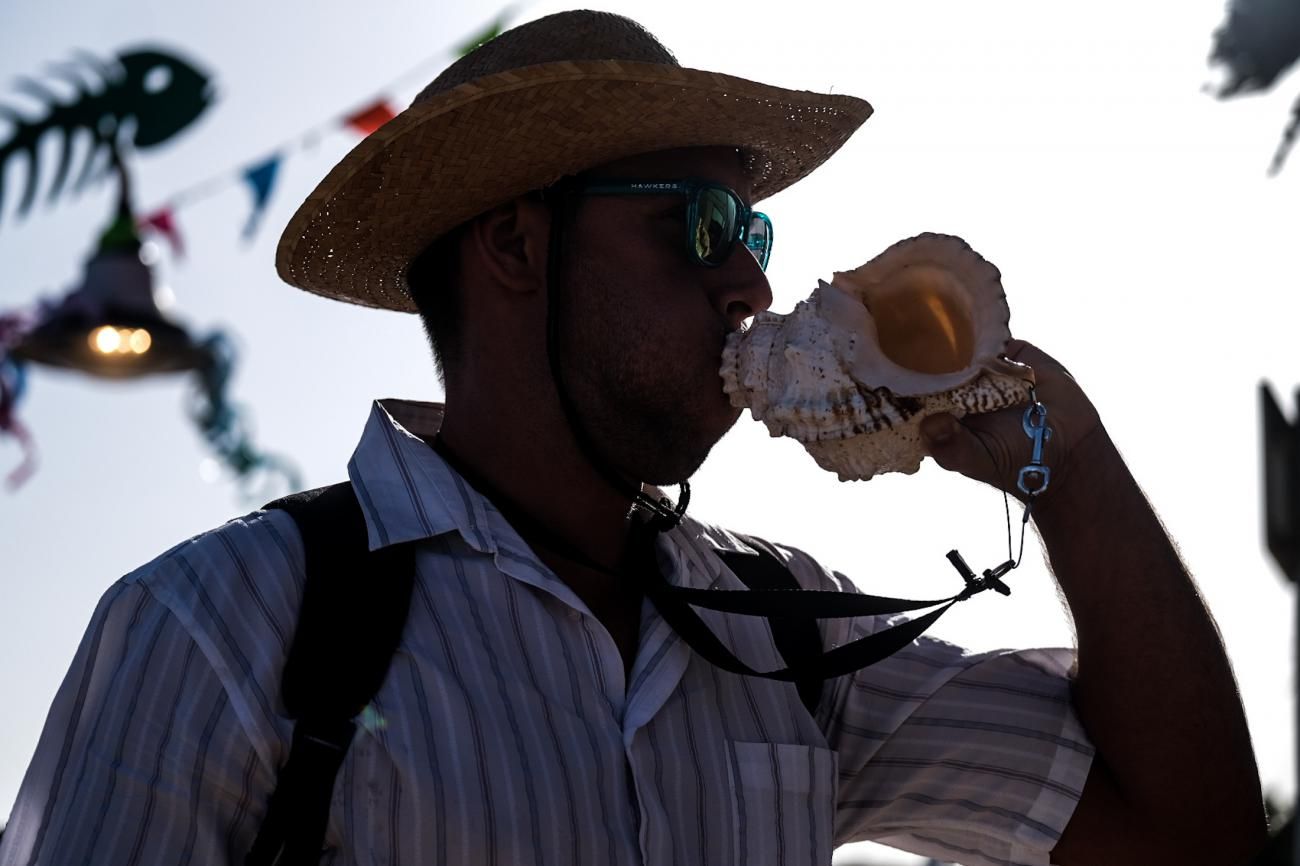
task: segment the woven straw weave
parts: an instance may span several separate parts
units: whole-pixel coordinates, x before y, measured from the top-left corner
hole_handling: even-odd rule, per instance
[[[872,108],[861,99],[781,89],[725,75],[680,67],[664,47],[632,21],[606,13],[574,12],[548,16],[505,33],[453,64],[416,98],[412,106],[357,145],[320,183],[287,225],[277,252],[277,271],[286,282],[324,296],[366,306],[415,312],[405,287],[405,269],[413,257],[449,229],[512,198],[593,166],[639,153],[689,146],[732,145],[745,152],[756,201],[787,187],[827,160],[868,117]]]

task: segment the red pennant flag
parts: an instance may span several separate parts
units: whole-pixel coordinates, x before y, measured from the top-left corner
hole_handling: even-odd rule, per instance
[[[349,126],[364,136],[368,136],[397,115],[386,100],[382,99],[372,105],[345,118],[345,124]]]
[[[172,208],[168,206],[138,221],[139,226],[163,234],[168,240],[176,256],[181,257],[184,253],[183,243],[176,225]]]

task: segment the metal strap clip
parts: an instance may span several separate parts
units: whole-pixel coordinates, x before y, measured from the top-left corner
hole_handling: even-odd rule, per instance
[[[1030,462],[1020,468],[1016,485],[1020,491],[1031,497],[1041,495],[1050,485],[1051,469],[1042,461],[1044,444],[1052,438],[1052,428],[1047,425],[1047,409],[1038,399],[1035,391],[1031,386],[1030,393],[1031,404],[1025,409],[1022,424],[1023,430],[1032,443],[1032,450]]]

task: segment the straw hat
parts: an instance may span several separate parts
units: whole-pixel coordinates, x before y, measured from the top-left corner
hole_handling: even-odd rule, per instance
[[[639,153],[689,146],[737,146],[745,154],[756,201],[791,185],[828,159],[871,114],[871,105],[854,97],[786,90],[725,75],[681,67],[668,50],[634,21],[608,13],[576,11],[555,14],[521,25],[476,48],[444,71],[417,96],[410,107],[358,144],[320,183],[287,224],[277,249],[276,270],[287,283],[321,295],[365,306],[415,312],[405,286],[405,268],[427,245],[452,228],[512,198],[593,166]]]

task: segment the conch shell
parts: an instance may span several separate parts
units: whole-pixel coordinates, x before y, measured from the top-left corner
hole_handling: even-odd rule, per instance
[[[749,330],[728,336],[720,372],[732,405],[749,408],[774,436],[789,436],[801,442],[821,467],[837,473],[841,481],[864,480],[883,472],[915,473],[926,453],[918,428],[923,417],[940,412],[962,415],[995,410],[1027,401],[1033,381],[1031,368],[1000,357],[1010,335],[1008,309],[998,270],[958,237],[929,233],[899,242],[857,270],[835,273],[830,284],[820,281],[818,288],[789,314],[757,313]]]

